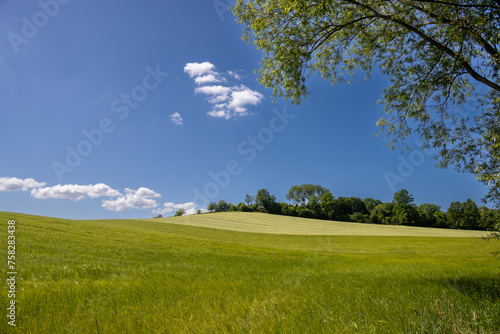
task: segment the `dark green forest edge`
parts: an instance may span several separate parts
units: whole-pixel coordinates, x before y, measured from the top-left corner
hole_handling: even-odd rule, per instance
[[[469,199],[464,202],[452,202],[446,212],[441,211],[441,206],[426,203],[418,205],[414,204],[414,198],[407,190],[403,189],[394,194],[392,202],[385,203],[377,199],[369,198],[361,199],[357,197],[334,197],[330,190],[319,185],[306,184],[292,186],[285,198],[292,203],[276,202],[275,196],[270,194],[267,189],[260,189],[255,196],[246,195],[244,202],[235,205],[222,200],[210,203],[207,209],[211,212],[236,211],[247,212],[260,212],[283,215],[339,221],[377,224],[398,225],[477,230],[500,231],[500,215],[499,210],[477,205],[473,200]],[[184,214],[183,210],[179,210],[175,216],[180,216]]]

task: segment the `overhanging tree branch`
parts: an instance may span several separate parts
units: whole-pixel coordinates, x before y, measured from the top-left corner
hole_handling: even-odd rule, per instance
[[[440,4],[452,7],[465,8],[478,8],[483,9],[483,10],[487,8],[500,9],[500,5],[500,1],[495,0],[495,1],[499,6],[499,7],[490,5],[476,4],[468,4],[452,3],[444,1],[430,0],[413,0],[411,1],[426,3],[431,3]]]
[[[454,59],[458,61],[471,76],[476,80],[500,92],[500,85],[492,81],[481,75],[476,71],[473,68],[470,64],[461,57],[454,51],[442,44],[432,38],[423,32],[407,23],[399,19],[393,17],[389,15],[385,15],[378,12],[369,6],[355,1],[345,0],[348,2],[363,8],[371,12],[376,16],[382,19],[388,20],[401,26],[414,33],[430,44],[447,54]]]

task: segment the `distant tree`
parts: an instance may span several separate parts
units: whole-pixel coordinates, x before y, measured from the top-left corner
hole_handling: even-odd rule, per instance
[[[436,212],[440,212],[440,206],[433,204],[424,203],[420,205],[419,205],[417,209],[421,218],[421,225],[426,226],[436,226],[437,222],[435,214]]]
[[[228,206],[228,210],[226,211],[237,211],[237,207],[233,204],[229,203]]]
[[[419,214],[414,203],[414,197],[405,189],[403,189],[398,192],[394,194],[392,204],[394,205],[393,210],[391,221],[392,224],[401,225],[412,225],[416,224],[419,220]]]
[[[307,205],[307,206],[313,213],[313,217],[318,218],[322,218],[321,206],[318,197],[315,197],[317,196],[313,194],[309,199]]]
[[[220,200],[217,205],[217,210],[215,210],[221,212],[228,211],[229,207],[229,205],[226,201],[222,200]]]
[[[465,228],[470,229],[479,229],[480,227],[480,221],[481,217],[480,215],[479,208],[476,203],[472,200],[471,199],[467,199],[463,206],[463,224]]]
[[[176,217],[181,216],[183,216],[185,213],[185,209],[181,209],[183,208],[180,209],[176,212],[174,216]]]
[[[218,206],[217,205],[215,202],[212,202],[208,205],[207,209],[208,211],[213,212],[217,211]]]
[[[202,212],[201,209],[198,209],[196,213],[199,214],[203,213]]]
[[[332,219],[342,221],[349,221],[349,215],[353,214],[350,201],[351,200],[347,197],[343,197],[341,196],[333,200],[333,207],[334,207],[333,211],[333,215]]]
[[[156,218],[162,218],[162,214],[157,215],[159,216],[153,217]]]
[[[451,203],[447,213],[448,225],[453,228],[464,229],[477,229],[481,226],[479,225],[480,217],[481,219],[479,209],[475,202],[468,198],[466,202],[460,202],[458,201]]]
[[[297,216],[297,212],[296,208],[298,207],[291,205],[287,205],[287,207],[283,208],[282,207],[282,212],[284,215],[293,216]]]
[[[462,203],[458,201],[456,201],[451,203],[447,211],[447,215],[448,225],[453,228],[459,228],[460,222],[460,220],[462,216]]]
[[[245,195],[245,200],[244,200],[247,205],[250,206],[255,202],[255,196],[252,196],[248,194]]]
[[[306,218],[314,218],[314,213],[312,210],[305,206],[300,206],[296,209],[299,217]]]
[[[332,192],[325,192],[325,193],[319,196],[319,199],[322,216],[328,219],[333,219],[335,215],[335,202],[334,196],[330,193]]]
[[[376,206],[383,203],[382,201],[373,199],[374,198],[365,198],[363,201],[365,204],[366,209],[371,212],[375,207]]]
[[[278,203],[276,203],[277,211],[276,213],[278,214],[287,215],[289,205],[288,203],[280,202]]]
[[[403,189],[398,192],[394,194],[393,200],[392,203],[396,205],[397,204],[409,205],[413,204],[414,200],[413,196],[405,189]]]
[[[370,221],[370,216],[367,214],[363,214],[360,212],[354,212],[354,214],[350,215],[350,221],[361,223],[369,223]]]
[[[286,196],[286,199],[293,202],[295,204],[297,204],[305,202],[305,198],[303,195],[302,189],[300,186],[296,185],[295,185],[293,186],[292,186]]]
[[[253,211],[257,212],[262,213],[268,213],[268,212],[265,208],[261,206],[257,206],[257,208]]]
[[[418,206],[419,211],[421,211],[427,219],[431,219],[435,218],[434,215],[434,213],[439,212],[441,207],[437,205],[433,204],[424,203]]]
[[[378,205],[371,211],[370,216],[370,220],[372,223],[381,224],[391,224],[392,222],[392,217],[394,206],[392,203],[383,203]]]
[[[414,205],[408,204],[395,204],[393,210],[392,218],[391,223],[395,225],[415,225],[419,220],[419,213]]]
[[[237,211],[244,212],[251,212],[255,210],[251,209],[253,208],[249,206],[244,203],[240,202],[237,206]]]
[[[433,213],[436,223],[434,224],[436,224],[435,226],[440,228],[444,228],[448,227],[447,213],[440,211]]]
[[[497,210],[488,208],[484,206],[479,207],[480,218],[480,228],[485,230],[490,231],[500,230],[500,212]]]
[[[276,199],[274,195],[270,195],[269,191],[266,189],[261,189],[257,191],[256,200],[256,204],[257,204],[265,210],[265,212],[271,212],[276,202]]]
[[[329,190],[319,185],[305,184],[301,185],[296,185],[292,186],[286,196],[287,200],[291,201],[296,204],[300,203],[305,204],[309,201],[310,197],[314,195],[314,196],[318,197]]]
[[[350,205],[350,213],[351,215],[357,212],[361,213],[362,214],[368,214],[368,211],[364,202],[364,201],[357,197],[351,197],[347,200],[349,207]]]

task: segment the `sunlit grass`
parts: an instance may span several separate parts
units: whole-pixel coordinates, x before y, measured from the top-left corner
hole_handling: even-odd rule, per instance
[[[158,218],[145,220],[148,221],[159,221],[167,223],[213,228],[244,232],[248,232],[297,235],[358,235],[381,236],[427,236],[450,237],[479,237],[487,235],[489,232],[479,231],[469,231],[465,230],[403,226],[340,222],[320,220],[286,216],[259,213],[237,212],[226,212],[212,214],[192,215],[180,217]]]
[[[465,238],[377,236],[290,235],[247,233],[150,221],[126,220],[76,221],[4,213],[0,213],[0,239],[6,241],[7,221],[16,218],[18,257],[17,263],[22,280],[18,282],[18,325],[16,329],[19,333],[324,333],[377,333],[434,332],[432,328],[446,328],[446,319],[463,320],[465,328],[470,325],[479,332],[490,333],[500,330],[500,296],[498,288],[499,262],[495,263],[491,254],[499,245],[469,237]],[[5,287],[0,296],[1,308],[5,309],[8,301]],[[5,318],[0,324],[0,333],[12,331]],[[0,256],[6,259],[6,247],[2,247]],[[217,214],[199,215],[213,219]],[[453,311],[447,311],[448,302],[453,305]],[[443,308],[436,310],[436,300]],[[253,214],[259,219],[267,215]]]

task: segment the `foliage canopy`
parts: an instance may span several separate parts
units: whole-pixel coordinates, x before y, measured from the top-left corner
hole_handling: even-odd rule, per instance
[[[329,191],[327,189],[319,185],[305,184],[302,185],[296,185],[292,186],[286,196],[287,200],[292,201],[297,204],[300,203],[304,203],[309,200],[313,195],[317,197]]]

